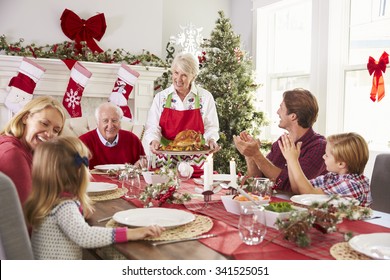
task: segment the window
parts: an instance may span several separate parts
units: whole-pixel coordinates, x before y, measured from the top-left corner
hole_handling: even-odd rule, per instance
[[[371,102],[370,95],[373,77],[369,75],[366,65],[370,55],[377,61],[385,50],[390,55],[390,14],[389,1],[383,0],[372,0],[368,1],[350,0],[350,8],[348,62],[345,68],[345,77],[344,128],[345,131],[355,131],[359,133],[369,142],[371,147],[379,148],[388,146],[390,143],[390,130],[387,123],[390,118],[390,82],[389,71],[384,74],[387,95],[379,102]]]
[[[278,126],[278,122],[279,118],[276,113],[282,100],[282,96],[283,92],[289,89],[299,87],[309,88],[309,84],[311,57],[311,0],[302,0],[300,1],[289,1],[287,4],[283,3],[279,3],[258,9],[257,17],[259,20],[257,37],[258,47],[257,66],[259,81],[263,85],[260,90],[259,94],[260,104],[260,109],[266,112],[271,124],[261,136],[262,139],[266,138],[274,140],[281,135],[282,131]]]
[[[261,137],[274,140],[281,134],[276,113],[284,91],[296,87],[302,87],[311,90],[317,97],[320,108],[320,115],[314,129],[325,135],[349,131],[360,133],[369,143],[371,148],[386,150],[390,149],[390,130],[387,123],[390,118],[390,75],[389,64],[384,75],[385,80],[386,96],[379,102],[371,102],[370,97],[372,78],[366,68],[369,55],[378,60],[384,51],[390,54],[390,0],[303,0],[275,1],[271,4],[261,4],[265,1],[254,0],[256,27],[256,70],[259,83],[263,84],[259,91],[260,109],[266,112],[272,124]]]

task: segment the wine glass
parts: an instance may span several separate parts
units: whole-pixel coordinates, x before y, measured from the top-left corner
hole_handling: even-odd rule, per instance
[[[263,197],[267,196],[271,197],[273,193],[273,183],[270,179],[266,178],[256,178],[255,188],[254,189],[252,193],[255,195],[261,196]]]
[[[140,166],[142,170],[142,172],[145,172],[151,170],[152,166],[152,156],[148,155],[141,155],[139,160]]]

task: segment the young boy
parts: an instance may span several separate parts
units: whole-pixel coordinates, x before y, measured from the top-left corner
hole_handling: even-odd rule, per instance
[[[288,169],[288,173],[293,193],[300,194],[338,194],[344,197],[354,198],[359,201],[361,206],[369,206],[372,202],[370,187],[368,178],[362,174],[368,159],[368,147],[366,141],[359,135],[355,133],[343,133],[334,135],[328,137],[324,156],[323,156],[328,173],[311,180],[306,178],[301,168],[298,160],[302,143],[298,142],[296,145],[291,140],[288,134],[283,135],[281,141],[277,142],[286,160]]]

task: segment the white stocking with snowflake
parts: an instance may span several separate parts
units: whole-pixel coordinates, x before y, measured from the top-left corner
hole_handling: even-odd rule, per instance
[[[68,112],[72,118],[77,117],[81,117],[82,115],[81,104],[81,100],[84,89],[89,79],[93,74],[78,62],[76,62],[71,70],[71,76],[69,80],[68,86],[63,98],[63,104],[65,108]]]

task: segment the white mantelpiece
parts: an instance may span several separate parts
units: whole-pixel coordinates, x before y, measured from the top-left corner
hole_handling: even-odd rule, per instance
[[[82,100],[82,110],[83,116],[93,114],[94,110],[99,103],[106,101],[110,94],[117,78],[117,74],[120,64],[115,64],[88,62],[81,61],[82,65],[92,72],[92,76],[88,82],[84,90]],[[134,121],[142,124],[146,123],[148,111],[151,105],[154,95],[154,81],[166,71],[164,68],[137,66],[130,65],[130,67],[140,73],[140,75],[129,99],[129,105],[132,111]],[[53,96],[61,102],[69,81],[70,75],[70,71],[60,59],[28,58],[33,60],[47,70],[38,82],[34,92],[34,96],[47,95]],[[6,89],[11,78],[17,74],[19,66],[22,60],[21,56],[14,56],[0,55],[0,127],[1,129],[11,116],[10,111],[4,105]]]

